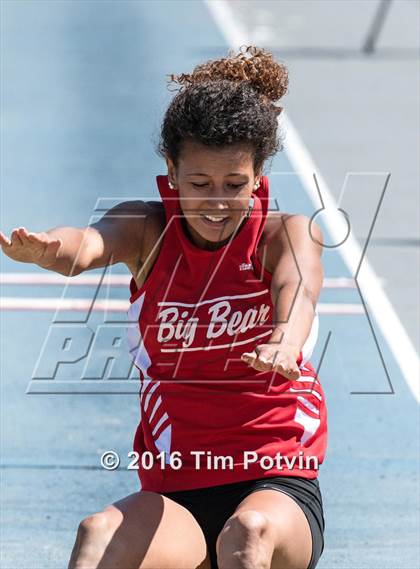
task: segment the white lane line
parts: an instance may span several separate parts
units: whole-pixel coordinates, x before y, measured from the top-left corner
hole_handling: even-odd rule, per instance
[[[118,300],[96,299],[93,303],[93,300],[78,298],[67,299],[59,298],[47,298],[9,297],[0,297],[0,310],[15,310],[38,311],[62,310],[65,311],[89,311],[87,310],[100,311],[127,312],[130,305],[128,301],[124,300]]]
[[[45,274],[32,272],[20,273],[6,272],[0,274],[0,285],[46,285],[57,286],[61,285],[78,286],[96,286],[100,284],[101,275],[97,275],[81,274],[74,277],[68,277],[54,273],[47,273]],[[323,289],[329,289],[336,288],[338,289],[357,288],[354,279],[346,277],[325,277],[323,284]],[[103,286],[118,287],[128,287],[131,279],[131,275],[119,274],[105,276],[102,283]]]
[[[364,314],[364,308],[362,304],[350,303],[321,303],[317,305],[317,311],[322,314],[336,314],[347,315]]]
[[[53,310],[76,311],[88,311],[86,310],[102,311],[127,312],[130,307],[129,300],[109,299],[95,299],[71,298],[65,299],[61,298],[17,297],[0,297],[0,310],[7,310],[48,311]],[[327,303],[319,303],[317,306],[317,311],[322,314],[334,314],[349,315],[364,314],[363,304]]]
[[[101,275],[95,274],[81,274],[73,277],[69,277],[55,273],[43,273],[27,272],[21,273],[8,272],[4,273],[0,273],[0,284],[5,285],[46,285],[95,286],[100,284]],[[102,285],[113,286],[129,286],[130,279],[130,275],[120,274],[114,275],[105,275],[103,279]]]
[[[358,280],[363,296],[374,316],[375,320],[393,355],[401,370],[403,376],[415,399],[420,403],[420,361],[416,350],[392,305],[382,288],[379,279],[365,256],[359,273]],[[324,202],[324,206],[331,211],[337,211],[337,205],[331,192],[287,114],[283,111],[282,125],[287,133],[285,152],[295,171],[299,176],[303,186],[316,209],[320,208],[319,196],[314,183],[313,174],[316,173]],[[207,7],[224,36],[229,47],[236,50],[242,45],[248,45],[252,43],[238,24],[230,7],[226,0],[204,0]],[[351,275],[356,274],[357,267],[362,255],[362,250],[351,233],[340,247],[340,252]],[[324,221],[333,242],[339,243],[347,228],[343,216],[335,216],[333,221],[330,216],[324,216]]]

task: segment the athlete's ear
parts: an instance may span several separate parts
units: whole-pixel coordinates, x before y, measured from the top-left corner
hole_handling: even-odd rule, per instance
[[[173,183],[175,183],[176,177],[176,169],[174,164],[172,160],[168,157],[165,158],[168,170],[168,179]]]
[[[260,185],[261,181],[262,171],[260,168],[259,170],[255,171],[255,174],[253,191],[257,190]]]

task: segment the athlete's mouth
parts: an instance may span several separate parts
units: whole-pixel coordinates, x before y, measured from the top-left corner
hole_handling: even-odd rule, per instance
[[[222,224],[226,223],[229,218],[229,216],[225,215],[212,215],[202,214],[201,217],[208,223],[219,225],[224,225]]]

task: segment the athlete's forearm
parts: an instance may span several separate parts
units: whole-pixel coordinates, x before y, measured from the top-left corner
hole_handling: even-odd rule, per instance
[[[310,332],[315,314],[315,306],[312,296],[302,283],[295,282],[291,282],[286,284],[277,291],[272,291],[273,301],[273,332],[270,338],[269,342],[279,342],[291,346],[297,358]]]
[[[89,228],[79,228],[67,226],[52,228],[44,233],[55,239],[60,239],[62,243],[57,253],[57,257],[51,262],[44,262],[41,260],[37,263],[40,267],[60,273],[67,276],[75,276],[84,270],[86,251],[88,243]]]

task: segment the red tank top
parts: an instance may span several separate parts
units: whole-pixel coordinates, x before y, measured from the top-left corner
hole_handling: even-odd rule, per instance
[[[138,289],[132,278],[129,315],[128,340],[131,355],[140,375],[140,421],[134,439],[133,449],[139,456],[136,466],[143,490],[163,492],[197,488],[279,475],[315,478],[327,449],[327,412],[323,390],[309,359],[317,336],[318,315],[297,361],[301,372],[299,380],[291,381],[276,372],[259,372],[241,361],[241,354],[268,340],[272,331],[273,307],[270,292],[271,275],[260,263],[256,251],[267,216],[269,196],[268,178],[262,177],[259,189],[254,193],[254,203],[250,215],[226,245],[214,251],[204,250],[195,245],[185,233],[177,191],[169,189],[167,176],[157,176],[158,188],[165,208],[166,224],[158,257],[145,283]]]

